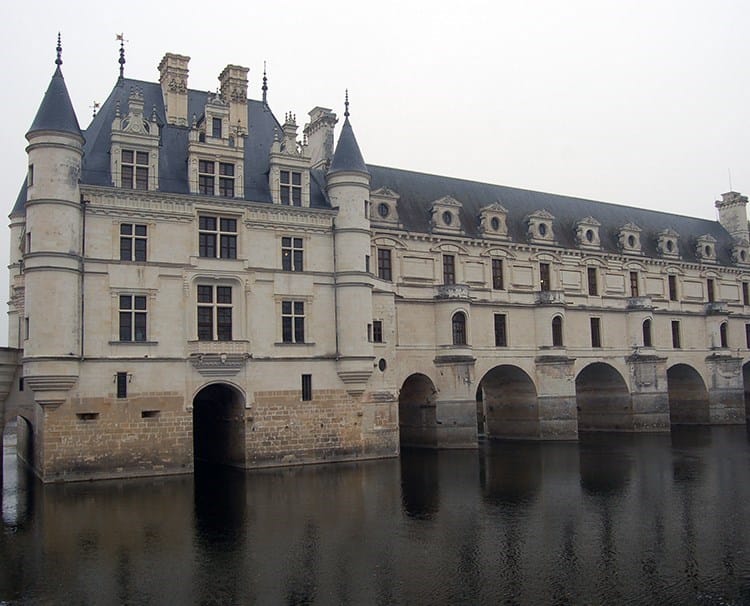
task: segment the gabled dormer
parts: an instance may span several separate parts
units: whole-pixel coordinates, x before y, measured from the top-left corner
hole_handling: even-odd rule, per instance
[[[750,264],[750,244],[747,240],[741,239],[735,240],[731,249],[731,256],[734,263],[740,265],[746,265]]]
[[[555,242],[553,227],[554,216],[550,212],[545,209],[541,209],[533,212],[526,217],[525,221],[527,225],[527,237],[530,243],[538,243],[551,244]]]
[[[700,235],[696,240],[696,256],[703,262],[713,263],[717,261],[716,248],[716,238],[715,238],[709,234]]]
[[[400,198],[399,194],[386,187],[382,187],[372,192],[370,196],[371,206],[371,222],[378,224],[384,224],[390,227],[400,227],[398,211],[398,201]]]
[[[310,169],[311,159],[306,145],[297,141],[297,129],[296,116],[290,112],[285,115],[281,136],[276,132],[269,155],[269,185],[274,203],[291,206],[310,207]]]
[[[131,89],[125,114],[123,115],[118,101],[111,130],[110,169],[113,186],[127,189],[150,190],[158,190],[159,146],[159,125],[155,107],[148,118],[144,115],[144,102],[143,93],[136,89]]]
[[[479,232],[484,238],[501,239],[506,240],[508,237],[507,216],[508,212],[499,202],[495,202],[482,208],[479,214]]]
[[[639,226],[631,222],[629,222],[621,227],[618,233],[618,246],[623,253],[630,254],[641,254],[642,250],[641,239],[640,240],[642,230]]]
[[[433,202],[430,208],[430,224],[432,232],[439,232],[453,234],[460,234],[462,230],[460,215],[461,203],[451,196],[445,196]]]
[[[679,234],[671,228],[667,228],[657,233],[657,250],[660,255],[665,258],[677,259],[680,256],[679,251]]]
[[[589,216],[581,220],[576,225],[576,241],[581,249],[595,250],[599,249],[601,244],[600,240],[599,231],[601,223],[593,217]]]

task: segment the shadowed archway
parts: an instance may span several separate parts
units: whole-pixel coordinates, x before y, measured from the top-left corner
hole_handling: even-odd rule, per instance
[[[196,463],[210,463],[245,468],[245,450],[244,396],[235,388],[225,384],[211,384],[200,390],[193,399],[193,436],[194,456]]]
[[[420,373],[416,373],[409,376],[404,382],[399,393],[399,427],[400,443],[402,447],[433,448],[437,447],[436,388],[429,377]]]
[[[676,364],[667,370],[670,419],[671,424],[706,424],[710,423],[708,393],[704,382],[699,373],[692,367],[686,364]]]
[[[578,431],[625,431],[633,429],[633,419],[631,397],[626,383],[621,374],[613,367],[606,363],[596,362],[585,367],[576,378],[576,397],[578,416]]]
[[[485,433],[490,438],[540,438],[539,412],[536,389],[532,380],[526,372],[514,365],[499,365],[488,371],[480,382],[481,400],[483,406]]]

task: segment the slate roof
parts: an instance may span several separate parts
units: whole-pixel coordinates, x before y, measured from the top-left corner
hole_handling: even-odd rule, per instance
[[[59,64],[55,71],[32,124],[27,134],[45,130],[69,133],[81,136],[81,132]]]
[[[347,116],[342,127],[338,142],[336,146],[329,170],[329,173],[334,173],[348,171],[367,173],[368,171],[364,161],[348,117]]]

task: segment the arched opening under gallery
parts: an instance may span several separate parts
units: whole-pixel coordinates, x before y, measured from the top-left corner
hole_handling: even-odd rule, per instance
[[[227,384],[218,383],[205,386],[196,395],[193,401],[193,439],[194,457],[196,465],[203,464],[215,464],[241,468],[245,467],[245,451],[244,396],[235,388]]]
[[[499,365],[487,372],[480,382],[481,402],[483,406],[484,426],[487,437],[493,438],[536,439],[540,437],[539,411],[536,388],[532,380],[524,370],[512,365]]]
[[[401,447],[410,448],[435,448],[437,445],[436,388],[429,377],[420,373],[414,373],[405,380],[399,393],[399,434]]]
[[[585,367],[576,378],[576,397],[579,431],[627,431],[633,429],[633,419],[631,397],[626,383],[622,376],[615,368],[608,364],[600,362],[596,362]]]
[[[709,413],[709,402],[708,393],[704,382],[699,373],[692,367],[686,364],[676,364],[667,370],[670,424],[708,424],[710,420]]]

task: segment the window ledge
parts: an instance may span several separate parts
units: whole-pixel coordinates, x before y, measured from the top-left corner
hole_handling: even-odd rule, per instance
[[[115,345],[136,346],[154,346],[158,345],[159,341],[109,341],[109,345]]]
[[[300,343],[292,342],[275,342],[274,345],[277,346],[292,347],[296,346],[300,347],[309,346],[313,346],[316,344],[313,342],[304,342]]]

